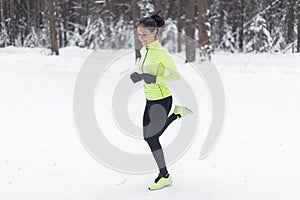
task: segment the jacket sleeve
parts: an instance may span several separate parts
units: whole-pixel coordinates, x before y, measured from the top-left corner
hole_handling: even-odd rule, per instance
[[[157,75],[156,82],[158,83],[171,81],[180,79],[180,76],[177,69],[175,64],[170,54],[165,50],[165,51],[160,53],[159,56],[160,62],[166,69],[169,73],[169,74],[162,76]]]

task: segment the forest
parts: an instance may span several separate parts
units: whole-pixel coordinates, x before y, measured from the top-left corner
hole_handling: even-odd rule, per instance
[[[223,51],[234,52],[253,52],[257,53],[266,52],[300,52],[300,0],[184,0],[74,0],[0,0],[0,47],[12,46],[33,48],[37,47],[51,49],[54,54],[58,55],[60,48],[71,46],[93,49],[128,49],[132,48],[139,49],[141,44],[137,41],[136,32],[136,23],[139,18],[161,10],[166,23],[160,33],[160,41],[167,46],[170,51],[175,52],[188,51],[187,61],[194,61],[195,48],[205,52]]]

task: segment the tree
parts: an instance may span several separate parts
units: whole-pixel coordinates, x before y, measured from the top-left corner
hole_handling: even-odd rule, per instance
[[[298,4],[297,9],[298,13],[297,11],[298,17],[298,41],[297,48],[297,52],[300,53],[300,0],[298,0]]]
[[[267,29],[266,20],[259,14],[255,16],[253,23],[251,23],[251,25],[248,32],[247,32],[249,40],[247,42],[245,46],[246,51],[249,52],[255,51],[256,52],[267,52],[271,49],[271,45],[272,41],[271,35]]]
[[[0,36],[3,28],[3,23],[4,25],[3,21],[4,23],[3,9],[3,2],[4,1],[0,0]]]
[[[57,36],[56,28],[55,23],[55,18],[54,14],[53,1],[49,0],[47,0],[48,6],[49,15],[50,21],[50,31],[51,45],[51,49],[52,53],[55,53],[55,55],[59,55],[58,43]]]
[[[139,50],[142,46],[137,37],[135,25],[138,17],[151,14],[155,11],[162,10],[161,16],[166,20],[166,25],[163,30],[159,32],[162,44],[176,49],[180,52],[184,46],[188,62],[194,60],[195,48],[195,40],[199,40],[200,46],[207,46],[216,49],[234,52],[240,51],[259,52],[272,51],[270,52],[287,51],[297,44],[297,49],[300,53],[300,0],[264,0],[260,1],[254,0],[186,0],[133,0],[129,1],[125,0],[52,0],[53,12],[49,12],[49,1],[27,0],[0,0],[0,46],[4,47],[9,45],[29,47],[44,47],[55,46],[55,40],[59,41],[59,47],[72,46],[86,47],[94,49],[101,48],[131,48],[134,43],[137,58],[139,55]],[[176,32],[184,34],[191,39],[183,41],[179,33],[176,39]],[[195,39],[195,30],[199,30],[198,34]],[[52,27],[52,21],[55,21],[54,26]],[[195,2],[199,2],[196,6]]]
[[[0,47],[4,47],[8,45],[9,45],[9,41],[8,28],[6,20],[6,11],[8,11],[4,8],[6,8],[6,5],[4,1],[0,0],[0,19],[1,17],[0,22]]]
[[[244,33],[244,14],[245,16],[244,7],[244,0],[241,0],[240,4],[241,3],[240,15],[240,19],[239,34],[239,51],[242,52],[243,50]]]
[[[198,33],[200,46],[202,48],[206,48],[207,45],[209,45],[209,38],[208,33],[209,29],[208,14],[208,0],[199,0],[198,7],[198,17],[199,35]]]
[[[56,26],[58,29],[58,35],[59,47],[62,47],[62,34],[61,23],[61,19],[62,15],[61,17],[60,6],[61,8],[59,1],[60,0],[55,0],[54,3],[55,7],[54,5],[55,9],[55,14],[56,24],[57,22]]]
[[[191,62],[195,61],[195,1],[193,0],[189,0],[185,1],[185,12],[186,16],[185,27],[186,36],[187,36],[185,41],[186,47],[186,62]]]
[[[225,8],[224,4],[224,0],[220,0],[218,8],[219,22],[218,33],[215,33],[219,35],[217,43],[220,44],[222,43],[223,39],[225,19],[224,20],[225,13],[224,6]]]
[[[287,39],[287,44],[292,43],[294,38],[294,10],[295,0],[288,0],[288,7],[287,22],[288,26]]]
[[[137,17],[137,1],[135,0],[131,0],[132,14],[132,18],[133,26],[132,26],[134,30],[134,43],[135,53],[136,59],[137,59],[141,57],[140,53],[141,45],[138,39],[138,36],[136,31]]]
[[[238,0],[233,0],[232,11],[232,33],[234,34],[233,36],[236,43],[237,41],[238,37],[237,39],[238,34],[236,34],[238,27],[239,16],[237,15],[239,14],[238,9]]]
[[[177,0],[177,52],[181,52],[182,51],[181,48],[181,43],[182,37],[181,38],[182,33],[181,35],[182,23],[181,17],[182,15],[182,11],[181,0]]]
[[[14,8],[14,0],[10,0],[10,41],[11,45],[15,45],[15,25],[14,21],[15,17]]]
[[[66,9],[67,4],[66,0],[62,0],[61,5],[62,10],[61,14],[62,26],[61,28],[63,33],[63,39],[60,39],[60,46],[65,46],[63,47],[67,46],[68,42],[67,35],[66,29],[67,31],[67,7]]]

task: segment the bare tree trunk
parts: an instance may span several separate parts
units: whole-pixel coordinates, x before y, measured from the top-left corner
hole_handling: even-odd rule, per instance
[[[62,38],[61,23],[61,18],[60,7],[59,0],[55,0],[54,2],[55,7],[54,11],[55,9],[55,17],[56,21],[57,25],[56,23],[56,27],[58,30],[58,37],[59,47],[62,47]]]
[[[10,41],[11,45],[15,45],[15,30],[14,26],[15,28],[14,20],[15,16],[14,13],[15,15],[14,10],[14,0],[10,0]]]
[[[177,15],[176,16],[177,1],[177,0],[173,1],[172,0],[170,4],[169,2],[169,9],[168,7],[167,17],[172,19],[176,19]]]
[[[134,35],[134,43],[135,53],[136,59],[140,58],[141,57],[140,52],[140,50],[142,46],[139,40],[138,41],[138,37],[136,29],[137,27],[136,28],[137,20],[137,0],[131,0],[132,14],[133,27]]]
[[[185,41],[186,45],[186,62],[191,62],[195,61],[195,4],[194,0],[187,0],[185,5],[186,21],[185,28],[186,36],[187,36]]]
[[[39,32],[40,30],[40,22],[41,14],[40,16],[41,10],[40,2],[36,2],[36,10],[37,14],[36,12],[37,18],[36,16],[36,20],[35,24],[36,22],[36,27]]]
[[[298,16],[298,39],[297,50],[299,54],[300,52],[300,1],[298,1],[298,14],[297,12]]]
[[[251,0],[251,9],[250,7],[251,11],[251,14],[250,15],[252,19],[256,14],[257,12],[257,2],[258,4],[257,0]]]
[[[243,48],[244,34],[244,14],[245,16],[244,3],[245,3],[244,0],[241,0],[240,19],[239,34],[239,51],[242,52],[244,47]]]
[[[6,7],[5,12],[6,10],[5,15],[5,19],[8,19],[9,17],[9,4],[8,0],[6,0],[4,1],[6,6],[4,7]]]
[[[208,34],[209,28],[207,24],[208,22],[208,15],[207,17],[208,11],[208,0],[199,0],[198,7],[199,14],[198,18],[199,30],[199,36],[198,34],[200,46],[201,48],[205,46],[205,45],[209,45],[209,38]]]
[[[164,16],[164,10],[163,6],[164,0],[155,0],[156,10],[156,11],[161,10],[161,16],[165,17]]]
[[[77,24],[81,25],[81,15],[82,5],[81,7],[82,3],[81,0],[78,0],[77,3],[77,21],[76,19],[77,23]]]
[[[259,3],[255,0],[251,0],[250,3],[251,1],[250,10],[250,16],[251,18],[255,17],[256,14],[258,9],[257,8],[257,3]],[[252,33],[252,31],[250,37],[253,37],[254,39],[254,48],[256,53],[259,52],[259,34],[255,32],[256,33]]]
[[[24,1],[24,3],[26,6],[26,12],[24,8],[24,15],[26,18],[26,22],[28,27],[27,27],[26,31],[29,31],[27,34],[29,34],[30,31],[30,27],[34,26],[35,24],[35,16],[33,15],[37,14],[32,12],[35,12],[35,3],[32,1],[28,1],[25,3]],[[18,12],[17,17],[19,14]],[[20,5],[16,6],[19,7],[19,6]]]
[[[2,22],[4,22],[3,7],[3,0],[0,0],[0,33],[1,33],[4,27],[1,26],[5,24]]]
[[[273,11],[274,13],[272,6],[272,4],[273,0],[268,0],[268,5],[270,8],[269,17],[272,17],[273,15]],[[273,33],[273,20],[270,20],[269,24],[268,29],[271,34]]]
[[[166,19],[169,17],[169,13],[168,13],[170,5],[170,1],[164,1],[164,5],[162,11],[164,11],[162,14],[163,18]]]
[[[181,18],[182,14],[181,0],[177,0],[177,33],[178,31],[177,36],[178,34],[177,41],[178,46],[177,48],[177,52],[181,52],[182,50],[181,44],[182,36],[181,30],[182,28],[182,22]]]
[[[233,0],[232,13],[232,32],[234,35],[233,34],[235,44],[237,44],[237,39],[238,33],[237,35],[238,21],[238,17],[239,19],[238,12],[239,14],[238,9],[238,0]]]
[[[153,12],[156,12],[160,10],[161,10],[160,15],[161,16],[165,19],[166,13],[168,13],[168,11],[166,11],[165,4],[166,4],[165,0],[154,0],[154,3],[156,7],[155,6],[155,11]],[[158,38],[161,38],[162,36],[162,31],[159,31],[158,34]]]
[[[67,22],[66,24],[67,20],[67,16],[66,12],[67,14],[66,4],[67,4],[66,0],[62,0],[62,15],[61,13],[62,18],[61,21],[62,19],[63,38],[63,42],[62,46],[65,46],[63,47],[67,46],[68,42],[67,37]]]
[[[59,55],[58,43],[56,30],[55,23],[55,18],[54,14],[53,1],[51,0],[47,0],[49,13],[50,21],[50,29],[51,45],[51,49],[54,54],[55,52],[55,55]]]
[[[288,0],[288,13],[287,17],[288,27],[287,42],[288,44],[292,42],[293,42],[294,36],[294,10],[295,0]]]
[[[8,28],[6,19],[8,18],[7,15],[8,9],[7,11],[8,7],[7,9],[7,4],[6,0],[3,0],[3,5],[2,3],[3,7],[3,11],[2,9],[3,13],[3,20],[5,28],[6,30]]]
[[[48,25],[46,25],[47,23],[45,22],[49,20],[48,17],[45,17],[48,15],[43,14],[47,12],[46,3],[48,2],[43,1],[39,1],[40,9],[41,12],[39,14],[39,27],[42,28],[43,28]]]
[[[104,21],[106,25],[106,37],[111,39],[112,32],[111,31],[110,24],[111,26],[112,21],[111,17],[112,17],[111,13],[112,9],[112,0],[106,0],[105,10],[106,10],[105,14],[104,15]],[[112,48],[112,45],[110,41],[109,43],[109,47],[107,48]]]
[[[67,18],[68,22],[72,22],[67,24],[67,30],[73,32],[75,31],[75,27],[74,24],[76,24],[76,10],[75,5],[76,7],[75,3],[76,4],[74,0],[73,1],[67,0],[66,0],[66,4]]]
[[[3,14],[3,5],[2,0],[0,0],[0,34],[2,30]]]
[[[37,15],[38,17],[37,3],[36,2],[32,2],[32,6],[31,11],[33,12],[32,15],[32,22],[31,22],[34,28],[36,28],[37,24]]]
[[[220,0],[219,6],[218,9],[218,13],[220,14],[219,23],[219,29],[220,33],[217,35],[219,35],[218,42],[220,44],[222,43],[223,31],[222,31],[224,27],[224,3],[223,1],[225,0]]]

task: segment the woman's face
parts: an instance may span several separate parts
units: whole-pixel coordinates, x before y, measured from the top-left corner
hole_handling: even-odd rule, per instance
[[[142,26],[138,26],[137,28],[138,36],[139,39],[143,44],[145,46],[154,41],[155,40],[156,32],[157,32],[156,30],[152,32],[147,28]]]

